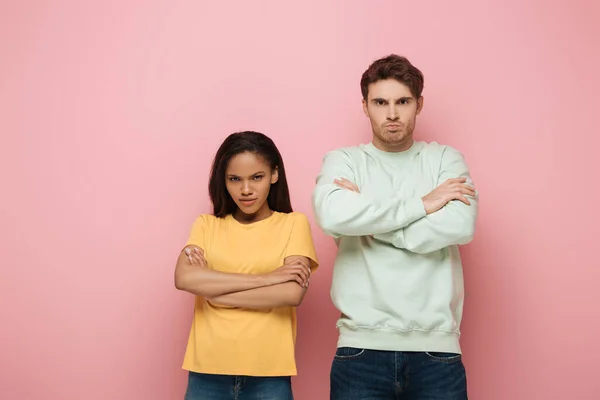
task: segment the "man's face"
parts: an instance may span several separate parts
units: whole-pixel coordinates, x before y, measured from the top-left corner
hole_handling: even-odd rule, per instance
[[[423,97],[416,99],[411,92],[408,86],[394,79],[386,79],[370,84],[368,88],[368,99],[363,101],[363,109],[371,124],[373,132],[373,143],[376,148],[385,151],[395,152],[407,150],[413,144],[413,132],[416,121],[416,117],[420,112],[423,106]]]

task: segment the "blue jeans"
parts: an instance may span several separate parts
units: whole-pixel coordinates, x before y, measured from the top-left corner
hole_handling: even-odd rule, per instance
[[[290,377],[258,377],[204,374],[189,371],[188,384],[185,396],[185,400],[293,400]]]
[[[467,391],[466,374],[461,355],[448,353],[402,352],[368,350],[344,347],[337,349],[332,366],[330,377],[330,400],[468,400]]]

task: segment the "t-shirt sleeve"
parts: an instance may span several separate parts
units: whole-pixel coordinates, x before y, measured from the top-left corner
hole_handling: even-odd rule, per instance
[[[318,266],[318,263],[310,226],[308,219],[304,214],[297,213],[296,216],[285,252],[284,257],[295,256],[303,256],[309,258],[311,265],[311,269],[314,273]]]
[[[194,245],[199,247],[204,250],[206,250],[205,245],[205,238],[206,222],[203,216],[201,214],[195,221],[192,226],[192,228],[185,246]]]

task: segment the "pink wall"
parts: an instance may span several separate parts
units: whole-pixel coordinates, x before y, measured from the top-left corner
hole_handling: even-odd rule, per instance
[[[192,296],[176,292],[172,284],[173,263],[195,216],[209,210],[206,189],[208,169],[213,152],[225,135],[235,130],[256,129],[271,135],[281,147],[290,177],[295,208],[310,215],[310,192],[323,155],[328,149],[369,140],[369,129],[360,107],[358,78],[369,62],[392,51],[406,55],[426,73],[425,108],[418,122],[418,138],[452,144],[465,153],[482,196],[477,239],[464,249],[467,293],[463,342],[471,396],[475,400],[538,399],[596,399],[600,388],[597,369],[600,331],[599,295],[600,265],[596,242],[600,234],[598,171],[599,48],[598,5],[590,1],[417,2],[379,1],[229,2],[99,1],[5,2],[0,3],[0,176],[3,188],[0,211],[0,397],[4,399],[181,399],[186,377],[180,366],[192,312]],[[336,342],[335,313],[328,296],[334,244],[313,226],[322,267],[300,312],[299,371],[294,387],[299,400],[327,399],[329,366]]]

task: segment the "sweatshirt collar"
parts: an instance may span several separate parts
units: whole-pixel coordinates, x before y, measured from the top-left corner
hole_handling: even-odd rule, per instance
[[[419,153],[423,146],[423,142],[414,141],[410,148],[404,151],[398,152],[387,152],[379,149],[374,146],[372,142],[369,142],[366,146],[367,151],[373,155],[381,159],[394,163],[401,163],[405,161],[409,160]]]

